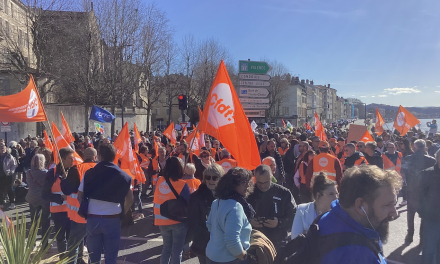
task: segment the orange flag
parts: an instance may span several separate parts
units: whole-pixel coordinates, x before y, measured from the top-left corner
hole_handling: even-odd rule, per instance
[[[40,98],[32,76],[31,77],[28,86],[23,90],[16,94],[5,96],[0,96],[0,113],[1,121],[6,122],[40,122],[48,120],[42,103]]]
[[[188,144],[188,145],[195,154],[198,155],[201,147],[200,142],[200,136],[199,132],[195,129],[193,131],[185,140]]]
[[[417,118],[413,116],[410,112],[403,107],[399,105],[399,110],[395,119],[393,127],[399,132],[401,136],[405,135],[410,129],[420,123],[421,123]]]
[[[385,122],[377,107],[376,108],[376,117],[375,132],[379,137],[383,132],[384,131],[383,126],[385,123]]]
[[[142,139],[137,127],[135,123],[134,124],[134,149],[137,154],[139,151],[139,145],[142,141]]]
[[[323,127],[321,121],[320,121],[318,116],[316,112],[315,113],[315,136],[317,136],[323,141],[327,140],[327,139],[324,128]]]
[[[186,127],[182,127],[182,140],[183,138],[183,137],[188,136],[187,127],[185,126]]]
[[[60,110],[62,122],[62,134],[65,139],[70,143],[74,141],[76,141],[75,140],[72,134],[67,122],[64,117],[62,112]]]
[[[366,143],[369,141],[374,141],[374,140],[368,130],[367,130],[362,137],[360,141],[362,141]]]
[[[48,136],[46,130],[44,130],[44,138],[43,142],[47,148],[51,150],[53,154],[54,162],[56,164],[58,164],[59,160],[58,161],[58,156],[56,152],[56,150]]]
[[[247,169],[252,170],[261,164],[259,152],[253,132],[227,72],[225,64],[221,61],[215,78],[205,104],[203,112],[203,118],[201,118],[198,126],[201,131],[218,139],[237,161],[238,165]]]
[[[172,121],[171,123],[166,129],[163,133],[171,142],[171,143],[175,145],[177,141],[176,136],[174,125],[174,124]]]
[[[116,150],[116,157],[114,163],[117,164],[119,159],[121,160],[120,168],[125,171],[134,179],[142,181],[142,176],[139,172],[138,167],[137,157],[133,150],[128,129],[128,124],[127,121],[113,144]]]
[[[54,138],[55,143],[58,149],[58,150],[62,148],[68,147],[71,148],[70,144],[67,141],[61,134],[53,121],[52,124],[52,131]],[[83,161],[82,159],[76,151],[74,153],[74,165],[77,165],[83,163]],[[54,155],[58,155],[55,150]]]
[[[283,119],[281,119],[282,123],[284,128],[286,128],[286,125]]]

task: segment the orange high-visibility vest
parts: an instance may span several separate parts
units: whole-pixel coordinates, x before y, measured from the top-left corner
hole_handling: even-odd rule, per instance
[[[320,172],[325,172],[328,178],[332,180],[332,181],[336,181],[336,171],[334,167],[334,165],[336,158],[332,155],[328,153],[320,153],[320,154],[314,157],[313,160],[313,176],[319,175]]]
[[[142,160],[140,164],[141,168],[148,169],[148,167],[151,161],[150,157],[148,157],[141,153],[142,154],[139,154]]]
[[[215,159],[216,154],[217,152],[215,148],[211,148],[211,153],[213,158]]]
[[[73,193],[69,195],[68,195],[66,200],[67,202],[67,214],[70,220],[71,220],[77,223],[86,223],[86,220],[80,216],[79,217],[78,211],[80,204],[78,200],[78,193]],[[90,169],[91,168],[95,167],[96,163],[94,162],[86,162],[88,163],[84,163],[77,165],[78,170],[80,178],[80,182],[81,181],[86,171]]]
[[[384,154],[386,153],[382,154],[382,155],[384,166],[384,170],[394,170],[398,172],[400,176],[401,167],[401,163],[402,155],[399,151],[398,153],[398,157],[395,165],[393,162]]]
[[[233,168],[237,167],[237,162],[235,160],[226,158],[216,162],[216,163],[223,167],[225,173],[229,171],[232,167]]]
[[[278,151],[280,154],[280,155],[284,156],[282,155],[285,155],[289,148],[287,148],[284,150],[280,147],[279,146]]]
[[[165,217],[160,214],[160,207],[166,200],[176,199],[174,194],[168,185],[164,177],[160,177],[157,183],[158,184],[155,192],[153,201],[154,205],[154,225],[170,225],[180,223],[180,222],[169,219]],[[186,181],[179,179],[178,181],[174,181],[170,180],[171,183],[178,194],[180,194],[186,183]]]
[[[158,176],[158,175],[157,171],[159,166],[158,163],[158,157],[153,159],[152,158],[153,167],[153,171],[156,171],[156,174],[152,175],[152,182],[153,186],[155,186],[157,182]]]
[[[201,181],[200,180],[196,178],[191,178],[193,179],[184,179],[184,180],[188,185],[190,190],[190,194],[191,193],[195,192],[199,187],[201,185]]]
[[[55,202],[50,202],[50,212],[53,213],[67,212],[67,202],[65,199],[62,204],[59,204]],[[56,180],[53,184],[51,188],[51,192],[54,194],[64,195],[63,194],[60,184],[61,182],[61,180],[58,176]],[[54,169],[54,177],[56,174],[56,169]]]
[[[354,166],[360,166],[364,161],[365,165],[368,165],[368,161],[366,160],[364,156],[362,156],[357,160],[355,161]],[[340,161],[342,165],[345,165],[345,159],[347,158],[343,157]]]
[[[301,161],[301,165],[300,163],[298,170],[300,178],[300,182],[303,184],[306,184],[306,177],[305,177],[306,175],[304,167],[305,166],[303,161],[302,163]]]

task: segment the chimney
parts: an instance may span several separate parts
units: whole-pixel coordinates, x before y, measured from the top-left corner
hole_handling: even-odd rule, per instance
[[[330,84],[328,84],[328,88],[330,88]]]
[[[91,3],[91,10],[93,11],[94,8],[93,3],[92,1]]]
[[[314,81],[312,79],[310,82],[311,85],[314,85]]]
[[[307,79],[306,78],[306,83],[309,84],[309,80]]]
[[[301,79],[301,84],[305,84],[305,80],[303,79]]]

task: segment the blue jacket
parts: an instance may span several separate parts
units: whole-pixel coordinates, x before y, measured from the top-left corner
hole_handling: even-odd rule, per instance
[[[379,237],[379,233],[372,229],[366,228],[349,216],[341,207],[338,200],[336,200],[331,203],[332,210],[325,214],[318,223],[319,227],[319,235],[326,235],[343,232],[352,232],[364,235],[370,239],[378,240],[381,248],[383,247]],[[324,255],[321,259],[321,264],[336,264],[345,263],[368,264],[378,263],[379,264],[386,264],[386,260],[381,256],[381,262],[371,250],[366,247],[357,245],[352,245],[338,248],[331,251]]]
[[[243,251],[248,249],[250,245],[250,235],[252,228],[244,212],[242,205],[233,199],[223,200],[215,199],[211,206],[211,210],[206,223],[208,230],[210,233],[210,238],[206,250],[206,256],[211,260],[217,262],[229,262],[235,260],[236,256],[240,255]]]

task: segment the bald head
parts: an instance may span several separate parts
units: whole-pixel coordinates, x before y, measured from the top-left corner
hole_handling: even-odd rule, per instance
[[[97,156],[97,151],[93,148],[89,147],[84,150],[84,159],[87,160],[91,160],[95,161]]]

